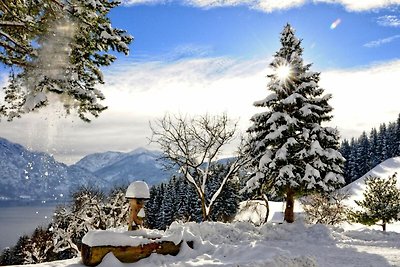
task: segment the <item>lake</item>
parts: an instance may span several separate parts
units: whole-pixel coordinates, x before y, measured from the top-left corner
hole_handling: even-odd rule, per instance
[[[25,204],[21,205],[20,202],[18,205],[14,203],[7,204],[1,203],[0,206],[0,251],[7,247],[14,246],[21,235],[25,234],[30,235],[38,225],[47,226],[51,222],[55,207],[60,203],[45,203]]]

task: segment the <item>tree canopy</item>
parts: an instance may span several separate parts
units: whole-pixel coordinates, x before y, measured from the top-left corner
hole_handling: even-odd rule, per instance
[[[99,102],[105,98],[102,92],[95,85],[104,83],[101,67],[108,66],[115,61],[117,57],[109,50],[129,54],[129,45],[133,39],[126,31],[112,27],[111,22],[107,15],[111,9],[119,5],[119,1],[107,0],[71,0],[67,1],[53,0],[18,0],[12,1],[0,0],[0,61],[10,73],[7,85],[3,88],[4,100],[0,105],[0,115],[10,120],[23,114],[45,106],[54,99],[51,94],[56,95],[58,100],[62,102],[68,114],[73,110],[77,112],[80,118],[85,121],[90,121],[89,116],[97,117],[106,107]]]

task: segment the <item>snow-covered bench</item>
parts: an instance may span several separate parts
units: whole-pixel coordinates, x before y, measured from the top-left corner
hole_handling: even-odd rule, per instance
[[[81,254],[83,263],[88,266],[96,266],[101,262],[105,255],[111,252],[119,261],[126,263],[132,263],[149,256],[153,253],[156,253],[166,255],[178,255],[182,241],[178,240],[167,240],[159,235],[155,234],[150,234],[144,230],[132,231],[125,231],[121,232],[106,230],[97,230],[95,231],[89,231],[82,240]]]

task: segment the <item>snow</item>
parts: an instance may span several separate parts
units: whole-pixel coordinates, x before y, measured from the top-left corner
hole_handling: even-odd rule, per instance
[[[145,242],[147,238],[164,236],[160,240],[170,240],[177,244],[182,240],[193,241],[193,250],[183,241],[180,253],[176,256],[154,254],[135,263],[125,264],[121,263],[110,253],[105,256],[99,267],[152,267],[156,266],[171,267],[213,266],[246,267],[312,267],[316,266],[331,267],[360,267],[369,266],[378,267],[400,266],[400,222],[387,225],[388,232],[382,232],[380,226],[374,227],[367,227],[362,225],[345,223],[339,226],[311,225],[305,224],[301,216],[302,208],[296,200],[294,209],[297,219],[294,224],[281,223],[284,206],[283,202],[269,202],[270,212],[267,223],[260,226],[255,225],[249,221],[259,224],[265,216],[266,209],[263,201],[252,201],[251,210],[255,205],[257,216],[249,210],[243,209],[246,203],[241,203],[241,208],[233,223],[206,222],[202,223],[174,223],[165,232],[153,230],[142,230],[127,232],[122,230],[114,229],[102,237],[95,232],[84,238],[85,243],[96,244],[120,244],[128,239],[135,244]],[[373,174],[384,178],[396,172],[400,173],[400,157],[387,160],[379,165],[355,182],[344,188],[352,194],[348,203],[351,207],[355,206],[354,199],[360,198],[365,187],[363,182],[368,175]],[[69,260],[25,266],[46,267],[84,267],[79,258]]]
[[[330,227],[322,225],[308,225],[299,220],[292,224],[273,224],[269,223],[259,227],[247,222],[235,222],[230,224],[207,222],[199,224],[195,223],[175,223],[171,226],[173,233],[178,233],[177,229],[183,230],[178,238],[194,240],[194,249],[189,248],[186,243],[182,244],[180,253],[176,256],[154,254],[136,263],[122,264],[110,253],[106,255],[99,267],[119,266],[130,267],[152,267],[157,266],[184,267],[199,266],[262,267],[303,267],[322,266],[326,267],[341,266],[345,267],[378,266],[400,266],[400,234],[395,232],[383,233],[379,231],[367,229],[347,230],[337,227]],[[80,258],[76,259],[24,266],[51,267],[83,267]]]
[[[141,181],[135,181],[130,184],[127,189],[126,196],[128,198],[144,198],[148,199],[150,196],[148,185],[145,182]]]

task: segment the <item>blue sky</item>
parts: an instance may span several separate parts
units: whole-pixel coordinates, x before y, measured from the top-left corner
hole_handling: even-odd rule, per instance
[[[54,104],[45,109],[9,123],[1,121],[0,136],[34,149],[51,153],[59,160],[70,164],[90,153],[109,151],[130,151],[138,147],[155,148],[147,144],[151,133],[148,123],[162,117],[166,113],[196,115],[208,113],[212,115],[224,113],[237,122],[242,133],[249,127],[251,115],[264,111],[254,107],[253,102],[264,98],[270,93],[266,90],[269,61],[279,48],[279,35],[286,23],[290,23],[296,30],[297,36],[303,40],[305,62],[313,63],[312,71],[321,71],[320,86],[332,95],[333,119],[328,125],[339,129],[342,138],[358,137],[362,131],[368,131],[382,123],[396,120],[400,110],[400,0],[250,0],[124,0],[122,6],[115,8],[110,15],[114,27],[125,29],[135,37],[129,56],[118,55],[118,60],[110,67],[104,69],[105,85],[98,86],[106,96],[105,103],[109,108],[89,124],[82,122],[74,115],[63,118],[60,105]],[[331,23],[340,21],[334,28]],[[228,149],[226,155],[233,153]]]
[[[207,8],[202,8],[184,5],[175,2],[166,4],[138,5],[122,6],[114,10],[111,15],[114,25],[128,30],[136,38],[131,47],[131,59],[155,60],[170,56],[170,60],[186,57],[203,56],[211,57],[220,56],[230,56],[242,59],[249,59],[269,57],[279,48],[279,33],[288,21],[296,30],[298,36],[303,39],[306,59],[314,63],[315,67],[320,69],[350,67],[370,64],[372,62],[394,59],[399,57],[400,39],[396,37],[390,42],[370,46],[366,44],[400,35],[400,8],[396,7],[361,12],[346,10],[345,6],[337,4],[317,3],[319,4],[308,3],[299,7],[269,12],[253,9],[247,5]],[[334,29],[329,28],[336,19],[342,20],[340,24]],[[394,19],[390,27],[390,18]],[[170,54],[175,51],[175,58]]]

